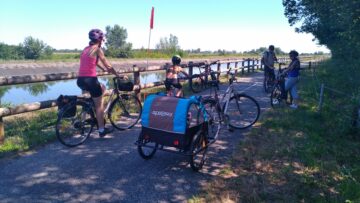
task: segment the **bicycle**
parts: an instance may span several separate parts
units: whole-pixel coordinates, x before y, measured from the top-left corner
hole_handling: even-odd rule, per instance
[[[214,90],[214,96],[204,98],[203,103],[205,107],[207,113],[209,117],[209,139],[216,139],[223,123],[227,125],[228,130],[232,131],[232,128],[239,129],[245,129],[253,125],[258,120],[260,113],[260,107],[257,101],[252,97],[248,95],[243,92],[239,92],[235,89],[234,84],[237,80],[234,73],[232,73],[230,67],[229,72],[230,78],[228,87],[220,99],[218,93],[215,82],[212,86]]]
[[[265,93],[271,93],[276,84],[276,77],[270,77],[272,76],[268,73],[270,72],[265,72],[264,77],[263,85]],[[279,63],[279,65],[285,65],[285,63]]]
[[[211,85],[215,82],[219,85],[218,73],[217,71],[213,71],[211,68],[212,65],[216,64],[220,61],[218,60],[208,63],[189,64],[189,66],[198,67],[199,73],[200,74],[193,74],[190,79],[189,82],[190,89],[191,89],[193,93],[198,93],[200,92]],[[204,71],[201,70],[204,69]]]
[[[57,137],[60,142],[66,146],[71,147],[77,146],[85,142],[89,137],[94,127],[98,127],[95,115],[95,106],[92,98],[85,97],[81,98],[77,98],[77,96],[61,96],[58,99],[59,112],[55,128]],[[104,111],[105,119],[106,115],[113,127],[119,130],[124,130],[132,128],[138,121],[142,112],[142,106],[140,100],[134,95],[127,93],[121,93],[120,91],[133,91],[133,83],[129,82],[124,83],[122,79],[114,76],[113,80],[114,84],[114,88],[111,92],[108,102]]]
[[[270,102],[272,107],[274,108],[278,108],[284,106],[284,104],[291,104],[292,102],[292,98],[291,93],[289,97],[288,95],[288,91],[285,91],[285,75],[280,74],[286,69],[279,69],[276,75],[275,84],[270,96]]]

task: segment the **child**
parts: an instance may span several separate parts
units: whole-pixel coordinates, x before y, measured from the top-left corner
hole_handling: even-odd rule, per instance
[[[181,66],[180,67],[181,57],[178,55],[174,55],[172,58],[172,63],[173,65],[169,68],[168,68],[166,72],[166,76],[165,85],[167,93],[167,96],[172,96],[171,87],[172,86],[177,89],[176,92],[176,97],[181,97],[182,95],[182,86],[179,81],[178,77],[178,73],[182,73],[187,77],[189,77],[187,73],[183,70]]]

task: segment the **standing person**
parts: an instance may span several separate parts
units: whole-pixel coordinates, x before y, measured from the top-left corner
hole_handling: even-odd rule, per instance
[[[179,81],[178,76],[178,75],[180,72],[184,74],[187,78],[188,77],[190,76],[184,71],[180,65],[181,61],[181,57],[178,55],[174,55],[172,58],[172,65],[171,67],[167,69],[166,74],[165,86],[167,91],[167,95],[170,96],[172,95],[171,89],[171,85],[172,86],[177,89],[175,97],[181,97],[182,95],[182,86]]]
[[[270,77],[272,81],[275,80],[275,75],[274,68],[275,70],[274,63],[277,62],[277,58],[274,51],[275,50],[274,45],[270,45],[268,48],[268,50],[264,52],[261,61],[263,62],[264,66],[264,75],[265,77],[268,76]]]
[[[111,132],[111,130],[104,127],[104,115],[103,94],[106,89],[104,85],[99,83],[97,76],[96,69],[97,66],[104,71],[107,71],[112,73],[118,77],[120,77],[116,71],[112,67],[108,60],[106,59],[103,51],[101,48],[102,43],[104,39],[104,34],[101,30],[97,29],[93,29],[88,33],[90,41],[89,46],[85,47],[80,56],[80,66],[78,74],[77,85],[84,91],[88,91],[90,94],[94,102],[96,111],[96,117],[98,125],[99,136],[102,137]]]
[[[285,82],[285,92],[290,91],[290,93],[293,99],[293,101],[290,107],[295,109],[298,108],[298,103],[299,97],[297,91],[297,87],[296,87],[299,80],[300,62],[298,58],[298,52],[294,50],[293,50],[289,52],[289,56],[291,60],[291,62],[288,67],[282,74],[287,74],[288,77]]]

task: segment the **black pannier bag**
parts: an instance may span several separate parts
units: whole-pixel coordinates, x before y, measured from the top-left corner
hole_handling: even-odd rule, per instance
[[[133,82],[132,82],[129,80],[124,79],[120,78],[117,78],[116,81],[117,84],[116,84],[118,88],[118,90],[123,91],[133,91],[134,86]]]
[[[76,114],[76,105],[72,105],[69,110],[67,105],[74,103],[75,104],[77,100],[77,96],[70,95],[72,96],[66,95],[60,95],[57,99],[57,104],[59,113],[60,112],[66,110],[66,111],[63,115],[63,117],[69,118],[70,117],[74,117]]]

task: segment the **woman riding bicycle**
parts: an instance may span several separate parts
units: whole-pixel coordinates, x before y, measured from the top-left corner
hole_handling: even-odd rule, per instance
[[[88,91],[90,94],[94,102],[96,110],[96,117],[98,125],[99,135],[101,138],[112,131],[104,127],[104,115],[103,94],[106,89],[104,85],[99,83],[97,76],[96,69],[97,66],[104,71],[107,71],[112,73],[118,77],[120,76],[112,67],[108,60],[106,59],[103,51],[101,48],[102,43],[104,39],[104,33],[99,29],[93,29],[88,33],[90,41],[89,46],[85,47],[81,54],[80,59],[80,66],[78,74],[77,85],[84,91]]]
[[[172,66],[168,68],[166,72],[166,76],[165,85],[167,93],[167,96],[172,96],[172,92],[171,88],[172,86],[177,89],[175,97],[179,97],[182,96],[182,85],[181,85],[179,80],[178,75],[180,72],[184,74],[187,78],[188,77],[190,76],[184,71],[180,65],[181,61],[181,57],[178,55],[174,55],[172,58]]]
[[[297,88],[296,86],[299,80],[298,78],[299,76],[300,66],[300,62],[298,58],[298,52],[294,50],[291,50],[289,54],[290,59],[292,60],[288,67],[282,74],[282,75],[286,75],[286,73],[288,77],[285,82],[285,92],[290,91],[290,93],[293,99],[292,103],[290,106],[290,107],[295,109],[298,107],[298,103],[299,97],[297,92]]]

